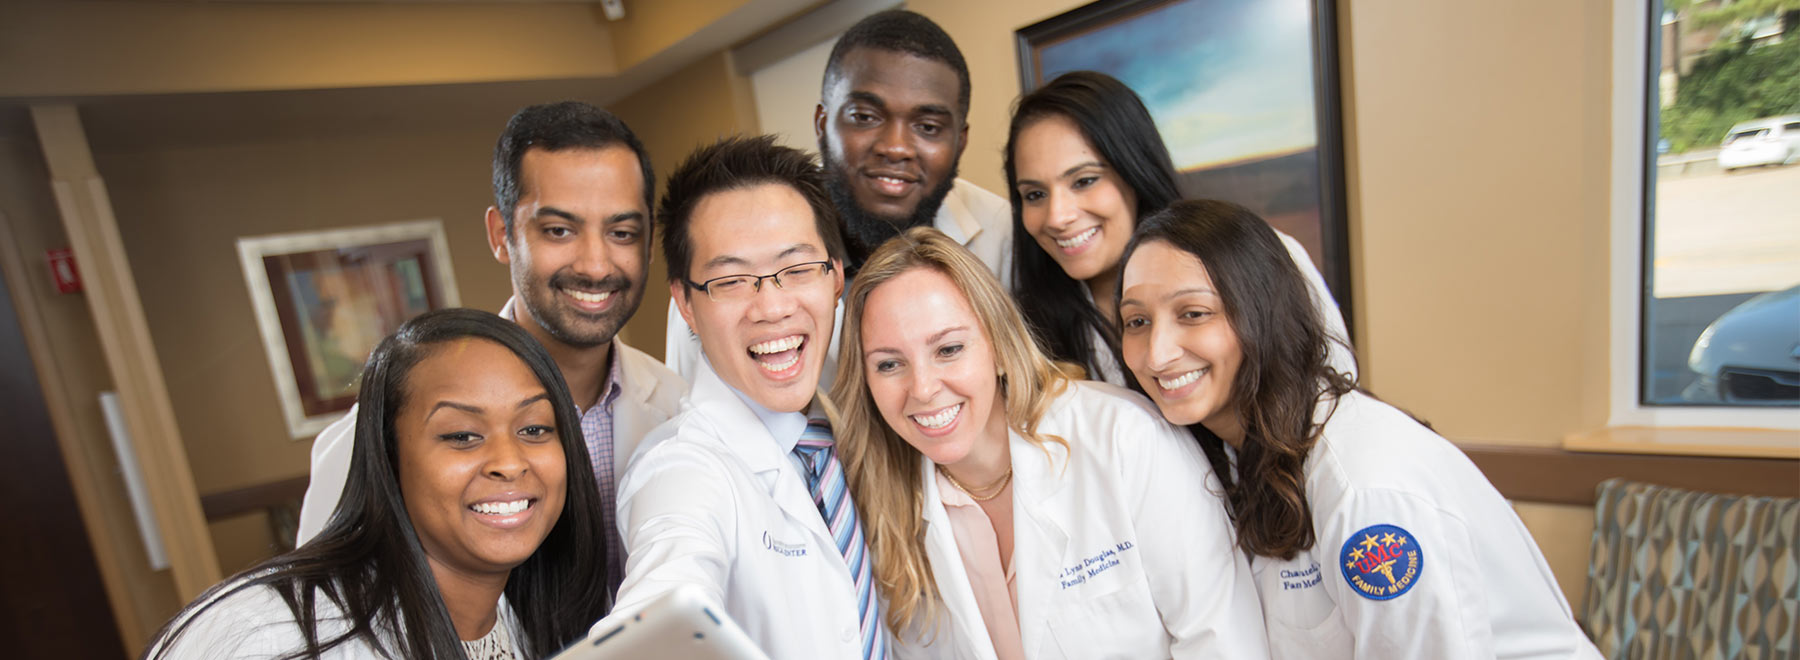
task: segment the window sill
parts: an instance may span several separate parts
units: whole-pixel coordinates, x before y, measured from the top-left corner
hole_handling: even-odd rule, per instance
[[[1561,444],[1565,450],[1585,452],[1706,456],[1723,457],[1800,459],[1800,431],[1792,430],[1704,427],[1611,426],[1592,431],[1568,434]]]

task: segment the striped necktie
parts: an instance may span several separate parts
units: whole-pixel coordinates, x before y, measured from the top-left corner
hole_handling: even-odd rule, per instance
[[[862,649],[865,660],[888,658],[887,638],[879,601],[872,593],[872,573],[860,523],[844,477],[841,465],[835,456],[833,436],[828,421],[811,418],[793,452],[807,468],[803,473],[815,503],[819,509],[852,576],[857,597]]]

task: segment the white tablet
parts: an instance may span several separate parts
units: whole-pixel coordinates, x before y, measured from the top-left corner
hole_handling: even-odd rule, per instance
[[[659,658],[699,660],[769,660],[766,656],[734,622],[696,586],[684,585],[634,610],[615,611],[594,625],[587,638],[556,655],[552,660],[634,660],[644,658]]]

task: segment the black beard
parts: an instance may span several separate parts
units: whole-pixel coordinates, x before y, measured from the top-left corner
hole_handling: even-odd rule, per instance
[[[826,189],[841,218],[849,260],[846,266],[846,276],[852,277],[869,255],[882,244],[910,228],[931,225],[941,205],[953,186],[957,175],[955,164],[937,187],[929,191],[920,201],[910,216],[896,217],[883,216],[866,210],[858,205],[850,188],[848,169],[832,156],[821,140],[821,157],[824,165]]]
[[[596,280],[563,271],[551,275],[546,284],[540,285],[529,278],[518,290],[532,292],[521,296],[520,300],[536,323],[555,339],[571,347],[590,348],[610,342],[635,311],[641,301],[642,288],[633,286],[630,278],[616,272]],[[559,305],[555,302],[556,290],[567,287],[590,291],[612,291],[614,296],[625,296],[611,308],[597,315],[588,315]]]

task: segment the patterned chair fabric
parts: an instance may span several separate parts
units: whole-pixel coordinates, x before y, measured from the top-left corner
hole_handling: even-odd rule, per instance
[[[1599,484],[1584,617],[1590,635],[1603,654],[1612,659],[1794,659],[1800,649],[1800,499],[1708,494],[1615,479]]]

